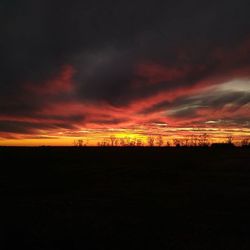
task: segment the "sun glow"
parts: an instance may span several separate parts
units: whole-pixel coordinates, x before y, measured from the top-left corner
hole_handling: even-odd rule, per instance
[[[163,141],[163,145],[174,145],[174,141],[178,140],[182,142],[187,142],[206,134],[209,143],[222,142],[227,142],[228,137],[232,137],[235,144],[239,144],[242,140],[250,138],[250,128],[245,128],[241,129],[237,128],[226,128],[212,127],[196,128],[192,127],[188,128],[159,126],[155,125],[148,128],[141,128],[128,129],[124,128],[118,129],[82,129],[78,131],[68,131],[48,132],[48,134],[37,134],[27,137],[27,135],[19,135],[14,138],[0,138],[0,146],[73,146],[75,142],[81,139],[84,143],[84,145],[90,146],[111,145],[113,140],[118,142],[114,145],[118,146],[121,142],[124,145],[131,143],[131,145],[148,145],[148,138],[152,137],[156,138],[161,137]],[[214,124],[209,121],[207,124]]]

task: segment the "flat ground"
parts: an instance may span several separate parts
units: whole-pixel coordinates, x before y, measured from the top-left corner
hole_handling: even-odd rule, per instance
[[[0,148],[0,190],[1,196],[0,249],[108,249],[183,249],[233,249],[237,250],[250,248],[250,148],[218,149],[202,148],[42,148]]]

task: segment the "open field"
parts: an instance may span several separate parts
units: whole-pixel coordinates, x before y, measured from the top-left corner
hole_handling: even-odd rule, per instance
[[[40,147],[42,148],[0,148],[0,180],[1,206],[2,210],[0,227],[1,233],[0,249],[124,249],[245,249],[250,249],[250,148],[217,149],[205,148],[67,148]]]

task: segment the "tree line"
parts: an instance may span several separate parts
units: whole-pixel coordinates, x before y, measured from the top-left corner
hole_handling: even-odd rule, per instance
[[[102,147],[143,147],[147,146],[152,147],[168,147],[172,146],[177,147],[207,147],[215,144],[230,145],[234,145],[234,139],[231,135],[227,136],[226,140],[222,143],[212,143],[210,138],[207,133],[202,133],[204,134],[196,135],[193,134],[182,138],[164,139],[162,135],[148,135],[144,140],[141,138],[125,136],[127,137],[117,137],[114,135],[112,135],[103,139],[97,143],[97,146]],[[75,140],[73,144],[74,146],[79,147],[87,146],[89,141],[82,139]],[[243,138],[239,143],[240,146],[245,147],[250,146],[250,138]]]

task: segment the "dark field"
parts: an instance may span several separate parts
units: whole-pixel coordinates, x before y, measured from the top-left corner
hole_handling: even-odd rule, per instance
[[[217,149],[205,148],[40,148],[0,148],[0,188],[1,192],[0,249],[104,249],[221,249],[250,249],[250,148]]]

